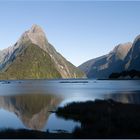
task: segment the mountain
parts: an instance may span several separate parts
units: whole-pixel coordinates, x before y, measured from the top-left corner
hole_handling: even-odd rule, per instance
[[[130,51],[131,51],[133,46],[132,43],[128,42],[129,43],[120,44],[115,47],[109,54],[93,59],[88,61],[84,63],[79,66],[80,69],[85,72],[88,78],[108,78],[111,73],[116,72],[120,72],[124,70],[125,63],[124,65],[124,63],[126,60]]]
[[[127,56],[125,61],[125,65],[124,69],[126,70],[130,70],[134,69],[140,71],[140,35],[138,35],[135,39],[132,45],[132,47],[128,55]]]
[[[41,27],[37,25],[33,25],[28,31],[24,32],[18,41],[12,46],[8,48],[1,51],[0,52],[0,79],[40,79],[45,78],[43,79],[52,78],[74,78],[85,77],[85,74],[68,61],[60,54],[56,51],[54,47],[49,43],[44,32]]]

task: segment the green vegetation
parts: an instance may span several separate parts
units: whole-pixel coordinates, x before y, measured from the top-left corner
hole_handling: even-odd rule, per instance
[[[71,74],[73,74],[73,77],[70,78],[79,78],[86,77],[85,73],[83,71],[76,67],[74,65],[67,61],[68,66]]]
[[[18,56],[17,57],[13,62],[6,70],[5,72],[1,72],[0,75],[0,79],[46,79],[57,78],[61,78],[61,75],[57,70],[55,66],[55,65],[51,59],[51,57],[44,51],[37,46],[33,44],[31,44]]]
[[[57,116],[67,119],[74,119],[72,120],[77,121],[81,122],[81,127],[77,127],[73,132],[74,139],[75,138],[140,138],[140,118],[140,105],[130,104],[125,104],[117,102],[114,101],[110,99],[111,100],[99,100],[83,102],[76,102],[68,104],[67,105],[63,107],[59,107],[56,111]]]
[[[109,77],[109,79],[115,79],[122,78],[123,79],[125,77],[130,77],[131,79],[135,78],[140,79],[140,71],[135,70],[132,70],[128,71],[123,71],[119,73],[112,73]]]
[[[73,138],[71,134],[69,133],[62,132],[60,133],[51,133],[48,131],[44,132],[35,130],[19,129],[16,130],[12,129],[7,129],[0,131],[0,139],[60,139],[62,138],[69,139]]]
[[[25,46],[23,50],[16,56],[12,56],[13,58],[6,66],[3,71],[0,72],[0,78],[1,80],[18,79],[56,79],[64,77],[73,78],[78,78],[85,77],[85,73],[80,70],[73,65],[64,58],[59,56],[59,54],[58,53],[57,62],[53,62],[57,60],[53,60],[48,53],[36,45],[31,43],[27,43],[29,44],[25,44]],[[60,65],[65,69],[61,69],[57,66]],[[66,63],[66,66],[64,66],[64,63]]]

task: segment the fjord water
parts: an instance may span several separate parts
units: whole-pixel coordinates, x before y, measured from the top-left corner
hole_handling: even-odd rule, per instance
[[[99,99],[111,99],[125,103],[131,103],[140,104],[140,80],[86,80],[88,79],[82,80],[78,80],[73,79],[69,80],[36,80],[4,81],[0,81],[0,129],[10,128],[17,129],[24,128],[28,129],[32,129],[44,131],[48,130],[50,131],[63,130],[71,132],[76,126],[80,126],[80,123],[76,122],[72,120],[66,120],[57,117],[54,113],[50,113],[50,111],[55,110],[59,106],[63,106],[68,103],[75,101],[83,101]]]

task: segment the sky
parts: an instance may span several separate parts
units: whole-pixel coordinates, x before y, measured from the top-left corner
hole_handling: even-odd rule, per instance
[[[20,37],[26,30],[30,29],[33,24],[37,24],[41,26],[46,34],[46,36],[49,41],[55,48],[59,52],[68,60],[72,63],[77,66],[90,59],[95,58],[108,53],[117,45],[121,43],[129,42],[133,42],[136,36],[140,34],[140,1],[91,1],[93,0],[87,1],[82,0],[72,1],[61,1],[57,0],[53,1],[43,0],[0,0],[0,50],[8,47],[13,45]]]

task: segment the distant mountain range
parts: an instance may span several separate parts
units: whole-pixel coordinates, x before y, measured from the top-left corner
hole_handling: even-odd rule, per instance
[[[134,70],[140,71],[140,35],[138,36],[137,36],[133,43],[130,42],[122,44],[117,45],[110,53],[105,55],[88,61],[84,63],[79,66],[80,69],[85,72],[88,78],[108,78],[112,73],[125,71],[129,71],[133,69]]]
[[[33,25],[28,31],[24,32],[20,38],[13,46],[8,48],[1,51],[0,52],[0,79],[41,79],[62,78],[76,78],[85,77],[85,74],[68,61],[60,54],[56,51],[54,47],[49,43],[46,37],[44,32],[41,27],[37,25]]]

